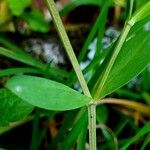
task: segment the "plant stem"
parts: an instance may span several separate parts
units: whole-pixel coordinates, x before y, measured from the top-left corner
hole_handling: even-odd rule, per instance
[[[46,0],[47,5],[53,20],[59,35],[63,45],[67,53],[73,67],[77,76],[84,93],[86,95],[90,97],[91,97],[91,95],[89,91],[88,87],[84,78],[83,74],[81,70],[78,62],[72,47],[66,32],[62,22],[58,11],[54,2],[54,0]]]
[[[72,47],[68,37],[67,35],[64,27],[55,4],[53,0],[46,0],[46,2],[53,20],[58,32],[62,42],[70,60],[73,67],[77,76],[84,93],[86,95],[90,97],[91,97],[91,95],[89,91],[88,87],[81,70],[79,64],[75,55]],[[96,150],[96,110],[95,105],[92,105],[92,104],[88,106],[89,130],[89,138],[90,150]]]
[[[137,102],[129,100],[123,99],[108,98],[105,98],[105,99],[98,101],[95,102],[96,105],[108,104],[112,104],[121,105],[128,108],[133,109],[138,112],[142,113],[144,115],[149,117],[150,115],[150,107],[144,104]]]
[[[90,150],[96,150],[97,149],[96,146],[96,105],[94,104],[92,104],[88,106],[88,113],[89,127],[89,142]]]
[[[130,22],[127,22],[124,28],[120,37],[117,45],[111,58],[107,66],[107,67],[104,72],[102,78],[99,78],[99,80],[94,88],[95,89],[93,90],[97,92],[94,92],[94,94],[93,98],[95,99],[99,99],[99,93],[101,93],[103,88],[106,81],[113,66],[113,64],[114,64],[117,57],[123,45],[130,30],[132,26],[131,24],[130,26]]]
[[[130,19],[133,11],[134,0],[130,0],[130,6],[129,13],[129,17]]]

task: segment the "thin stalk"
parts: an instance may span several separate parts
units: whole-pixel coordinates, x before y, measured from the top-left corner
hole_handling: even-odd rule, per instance
[[[68,37],[67,35],[64,27],[55,4],[53,0],[46,0],[46,2],[53,20],[58,32],[62,42],[70,60],[73,67],[77,76],[83,91],[85,95],[91,97],[91,95],[88,88],[87,84],[85,80],[82,72],[80,68],[79,64],[75,55],[72,47]],[[96,150],[96,115],[95,106],[91,105],[88,106],[89,125],[89,136],[90,150]]]
[[[86,95],[90,97],[91,97],[91,95],[88,88],[87,84],[84,78],[83,74],[81,70],[78,62],[72,47],[66,32],[62,22],[58,11],[54,2],[54,0],[46,0],[46,1],[48,8],[53,20],[59,35],[63,45],[67,53],[73,67],[77,76],[84,93]]]
[[[96,142],[96,105],[94,104],[92,104],[88,106],[88,113],[89,127],[89,142],[90,150],[96,150],[97,149]]]
[[[141,113],[146,116],[150,116],[150,107],[141,103],[129,100],[121,99],[109,98],[108,98],[98,101],[95,102],[96,105],[108,104],[112,104],[121,105],[128,108],[136,110],[136,111]]]
[[[134,1],[135,0],[130,0],[130,6],[129,13],[129,17],[130,19],[133,11]]]
[[[99,97],[99,92],[100,94],[106,81],[110,72],[117,57],[123,45],[130,30],[132,26],[128,21],[125,26],[119,39],[118,43],[112,56],[110,60],[106,69],[103,74],[103,77],[99,79],[99,80],[94,88],[94,91],[96,91],[94,94],[93,98],[96,99],[100,98]]]

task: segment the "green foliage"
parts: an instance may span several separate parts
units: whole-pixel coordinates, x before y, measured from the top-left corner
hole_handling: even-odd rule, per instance
[[[127,41],[123,46],[117,58],[116,59],[114,64],[109,74],[101,92],[100,94],[99,92],[99,96],[102,97],[106,96],[106,95],[111,93],[122,86],[128,82],[134,77],[139,74],[142,70],[146,68],[150,62],[150,53],[149,49],[150,45],[149,41],[150,39],[150,32],[144,32],[144,30],[141,34],[138,33],[132,38],[128,40]],[[108,57],[106,61],[110,60],[110,57]],[[102,78],[103,74],[101,74],[100,78]]]
[[[30,5],[31,4],[31,0],[7,0],[8,4],[8,6],[10,9],[13,15],[18,16],[19,16],[23,13],[24,9]]]
[[[150,132],[150,122],[149,122],[145,125],[144,126],[134,137],[132,137],[123,147],[122,146],[120,150],[125,150],[132,144],[138,140],[143,136],[146,136],[144,135]]]
[[[49,30],[49,26],[48,22],[44,19],[43,15],[40,11],[36,10],[32,10],[31,12],[24,12],[21,17],[22,18],[27,21],[30,26],[31,27],[33,31],[44,32],[44,33],[48,31]]]
[[[90,5],[101,6],[104,1],[102,0],[96,1],[98,0],[72,0],[70,3],[65,5],[63,9],[64,10],[61,10],[60,14],[62,15],[66,15],[67,13],[71,11],[77,7],[84,5]]]
[[[130,24],[131,22],[131,25],[136,23],[137,22],[138,22],[147,17],[149,17],[150,20],[150,11],[149,13],[150,7],[150,2],[148,2],[143,6],[141,7],[143,8],[141,8],[135,12],[135,13],[129,22]]]
[[[24,119],[27,116],[31,113],[34,107],[35,106],[30,105],[29,103],[25,102],[14,94],[8,90],[6,89],[0,89],[0,115],[1,113],[0,118],[0,126],[4,126],[9,125],[9,123]]]
[[[22,63],[29,66],[20,66],[13,68],[8,68],[0,70],[0,77],[2,77],[2,83],[7,79],[5,87],[0,89],[0,115],[0,126],[8,125],[13,122],[17,122],[14,127],[0,128],[0,134],[10,130],[20,123],[16,121],[22,120],[31,113],[35,106],[39,108],[33,113],[33,129],[30,150],[39,148],[44,136],[47,136],[46,129],[49,124],[43,129],[39,129],[41,117],[46,116],[50,122],[55,122],[54,115],[59,111],[66,111],[61,113],[63,120],[60,128],[57,128],[57,135],[49,137],[52,138],[46,149],[63,149],[67,150],[74,148],[78,150],[85,149],[85,145],[87,141],[87,130],[89,127],[89,146],[91,150],[96,150],[96,141],[98,149],[117,149],[121,146],[121,150],[127,149],[133,144],[140,139],[141,150],[144,150],[150,141],[149,139],[150,123],[145,121],[148,118],[143,118],[143,115],[148,116],[149,108],[150,90],[149,86],[150,80],[150,73],[148,67],[150,63],[150,31],[145,31],[144,26],[150,19],[150,2],[147,0],[142,1],[135,0],[133,5],[132,0],[128,2],[130,9],[124,13],[129,14],[126,20],[125,25],[118,39],[110,44],[106,49],[103,48],[102,43],[107,22],[109,22],[108,15],[110,7],[114,5],[111,0],[106,1],[88,0],[75,0],[64,6],[60,14],[65,15],[79,6],[88,5],[94,5],[99,7],[100,11],[94,24],[81,50],[77,60],[54,2],[53,0],[46,0],[49,9],[53,20],[62,42],[69,57],[75,72],[68,70],[51,67],[47,65],[27,54],[21,49],[10,41],[4,36],[0,35],[0,55]],[[45,20],[43,14],[38,10],[34,10],[31,6],[31,0],[7,0],[11,15],[17,18],[13,23],[15,24],[17,20],[26,21],[30,27],[30,31],[41,32],[45,34],[49,34],[49,25]],[[87,53],[89,46],[96,36],[97,40],[94,56],[89,64],[82,72],[80,68],[79,63],[83,61]],[[119,98],[114,104],[119,104],[119,106],[110,109],[103,105],[103,102],[113,102],[114,98],[110,100],[104,98],[107,96],[111,97],[128,98],[136,101],[138,100],[146,103],[147,105],[127,100],[123,104]],[[134,89],[128,87],[128,82],[138,75],[138,83]],[[77,77],[81,86],[83,94],[77,91],[72,89],[77,83]],[[127,134],[127,140],[122,137],[127,126],[132,132]],[[138,121],[145,122],[144,128],[140,129],[138,125]],[[111,117],[111,112],[118,111],[117,116]],[[88,75],[89,83],[87,86],[85,74]],[[24,75],[25,74],[36,74],[36,76]],[[98,135],[99,140],[96,140],[96,130]],[[126,2],[116,0],[115,3]],[[96,110],[94,106],[101,104]],[[132,14],[135,6],[136,12]],[[122,109],[121,105],[128,109]],[[97,102],[93,100],[103,100]],[[134,122],[131,118],[129,117],[134,117]],[[117,117],[117,121],[112,120]],[[130,111],[131,108],[136,111]],[[10,77],[17,74],[18,76]],[[28,6],[31,10],[27,10]],[[19,32],[16,27],[17,34]],[[119,136],[118,141],[116,136]],[[9,79],[5,78],[7,75]],[[146,138],[143,137],[147,134]],[[118,6],[114,8],[118,9]],[[80,110],[75,108],[81,108]],[[143,111],[141,108],[145,108]]]
[[[54,81],[49,80],[42,78],[30,76],[17,76],[12,78],[7,82],[6,87],[19,97],[31,104],[38,107],[50,110],[57,110],[57,111],[74,109],[87,105],[91,100],[92,99],[88,97],[83,95],[76,91],[62,84],[58,83]]]
[[[2,55],[16,60],[32,66],[36,66],[41,64],[35,59],[25,53],[26,52],[20,51],[18,51],[14,50],[16,51],[5,49],[7,48],[0,47],[0,55]]]

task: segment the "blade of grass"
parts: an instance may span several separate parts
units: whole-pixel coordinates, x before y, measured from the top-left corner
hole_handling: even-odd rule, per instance
[[[72,127],[74,123],[74,117],[76,114],[75,113],[77,112],[70,112],[66,115],[68,116],[65,116],[65,120],[64,120],[63,124],[59,130],[57,134],[54,138],[50,143],[48,146],[48,149],[56,149],[56,145],[62,140],[64,136],[68,131],[71,127],[72,129]]]
[[[87,131],[88,121],[83,128],[78,138],[77,143],[77,148],[75,149],[80,150],[84,150],[85,148],[86,141]]]
[[[42,63],[30,56],[25,53],[19,53],[21,52],[5,49],[7,48],[0,47],[0,55],[2,55],[9,58],[13,59],[20,62],[24,63],[33,67],[35,67],[39,69],[40,72],[40,69],[42,74],[42,72],[48,75],[51,75],[56,78],[59,74],[60,78],[61,76],[64,77],[68,78],[68,73],[66,71],[56,68],[49,67],[47,64],[44,64]],[[2,74],[7,72],[8,71],[4,71]],[[13,70],[8,70],[11,71],[15,71]]]
[[[150,134],[148,134],[143,143],[142,148],[141,146],[140,150],[145,150],[147,145],[150,143]]]
[[[5,76],[16,74],[23,73],[29,73],[48,75],[55,78],[59,75],[60,76],[65,78],[69,78],[68,77],[67,71],[66,73],[65,71],[54,68],[50,68],[46,70],[42,69],[44,70],[41,69],[41,70],[37,68],[38,69],[34,68],[10,68],[8,69],[0,70],[0,77]]]
[[[72,129],[73,130],[69,133],[71,134],[68,134],[67,139],[66,137],[63,143],[62,142],[61,149],[64,150],[70,150],[72,146],[75,142],[77,139],[79,135],[80,132],[81,134],[81,130],[87,125],[87,113],[84,113],[84,114],[78,121],[74,126]]]
[[[37,143],[39,136],[39,124],[40,114],[40,110],[38,109],[36,109],[35,113],[34,117],[35,115],[35,117],[33,121],[33,128],[32,133],[31,144],[29,149],[31,150],[35,149],[33,150],[38,150],[39,146],[39,142],[37,145]]]
[[[0,47],[0,55],[2,55],[13,59],[29,65],[36,67],[37,65],[40,66],[41,66],[41,63],[40,63],[36,60],[26,54],[15,52],[16,51],[5,49],[7,48]]]
[[[100,51],[102,48],[102,39],[104,35],[105,27],[107,19],[108,12],[110,5],[111,7],[112,1],[113,0],[109,0],[105,2],[104,6],[103,6],[101,11],[100,14],[101,14],[99,27],[97,39],[97,44],[95,56],[98,55],[100,55]]]
[[[124,146],[120,148],[120,150],[124,150],[128,149],[128,147],[139,139],[146,134],[150,132],[150,122],[147,122],[145,126],[144,124],[144,127],[133,137],[129,140],[127,142]]]
[[[30,73],[41,74],[42,72],[37,69],[33,68],[12,68],[8,69],[0,70],[0,77],[5,76],[16,74],[23,73]]]

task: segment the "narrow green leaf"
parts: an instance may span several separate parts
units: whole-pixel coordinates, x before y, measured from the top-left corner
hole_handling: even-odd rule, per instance
[[[6,89],[0,89],[0,115],[1,113],[0,118],[0,124],[1,126],[5,125],[5,126],[12,122],[13,122],[23,119],[30,113],[31,113],[34,107],[28,103],[23,101],[23,100],[18,97],[8,90]]]
[[[84,113],[78,121],[73,127],[71,131],[68,135],[66,139],[65,137],[65,139],[61,146],[61,150],[70,150],[72,146],[76,141],[78,137],[81,132],[82,129],[85,128],[83,129],[87,128],[88,120],[87,121],[88,116],[87,118],[87,113],[88,112]]]
[[[140,149],[141,150],[145,150],[147,145],[148,147],[150,143],[150,134],[148,134],[143,143]]]
[[[141,7],[143,8],[138,9],[134,14],[129,21],[129,24],[133,25],[137,22],[138,22],[147,17],[149,17],[150,19],[150,2],[147,2],[146,4]]]
[[[104,137],[106,140],[107,144],[106,145],[106,149],[113,150],[117,150],[118,148],[118,141],[116,136],[114,132],[108,127],[102,124],[100,124],[99,127],[100,127]]]
[[[35,67],[43,71],[40,73],[46,73],[44,74],[50,75],[56,78],[56,76],[65,77],[67,78],[68,77],[68,73],[65,71],[58,68],[54,68],[50,67],[46,64],[44,64],[40,62],[34,58],[20,50],[19,51],[17,50],[18,51],[14,50],[9,50],[5,48],[1,47],[0,48],[0,55],[13,59],[20,62],[24,63],[33,67]]]
[[[70,3],[66,4],[62,10],[61,9],[60,13],[63,17],[65,15],[74,9],[80,6],[84,5],[88,5],[101,6],[103,4],[104,0],[98,0],[100,1],[94,0],[72,0]]]
[[[70,128],[71,129],[73,127],[74,121],[76,118],[77,112],[75,111],[68,111],[70,112],[66,112],[66,115],[64,119],[63,123],[56,136],[55,136],[53,140],[51,140],[50,145],[49,143],[48,149],[56,149],[57,146],[56,146],[64,137]]]
[[[0,55],[2,55],[13,59],[32,66],[37,66],[37,65],[41,66],[41,63],[40,63],[36,60],[30,56],[25,53],[20,52],[6,49],[7,48],[0,47]]]
[[[122,146],[120,150],[124,150],[128,149],[129,146],[141,138],[141,137],[150,132],[150,122],[146,123],[146,124],[134,137],[129,140],[128,141],[123,147]]]
[[[16,76],[7,81],[6,87],[19,97],[31,104],[38,107],[50,110],[59,110],[57,111],[74,109],[87,105],[91,100],[92,99],[88,97],[83,95],[76,91],[60,83],[42,78],[38,77],[28,76],[22,75],[24,76]]]
[[[0,70],[0,77],[5,76],[16,74],[23,73],[31,73],[40,74],[43,72],[38,70],[39,69],[31,68],[10,68],[8,69]]]
[[[22,14],[25,8],[31,4],[31,0],[7,0],[8,4],[8,6],[10,9],[13,15],[14,15],[18,16]]]
[[[101,14],[99,27],[98,30],[97,41],[96,54],[100,55],[100,54],[102,47],[102,40],[104,36],[106,22],[107,20],[108,11],[110,6],[111,6],[112,0],[109,0],[105,2],[101,10],[100,14]]]

